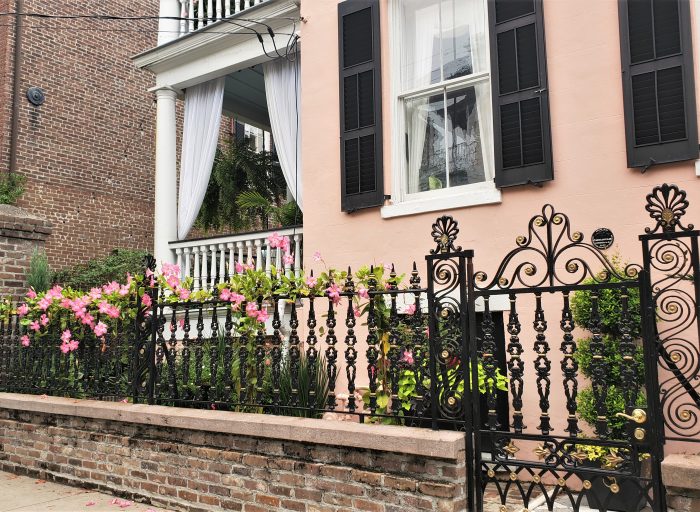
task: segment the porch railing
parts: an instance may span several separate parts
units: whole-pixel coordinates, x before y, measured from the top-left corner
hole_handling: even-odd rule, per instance
[[[181,18],[179,30],[179,35],[182,36],[200,29],[262,3],[266,0],[180,0],[181,14]]]
[[[195,290],[214,287],[218,283],[222,283],[235,272],[236,265],[254,264],[257,270],[264,269],[270,272],[273,266],[278,269],[284,268],[286,272],[299,272],[302,267],[303,233],[302,227],[290,228],[176,242],[170,244],[182,274],[181,278],[192,277]],[[285,261],[283,251],[279,248],[271,248],[268,239],[273,233],[289,237],[290,243],[290,253],[293,259]]]

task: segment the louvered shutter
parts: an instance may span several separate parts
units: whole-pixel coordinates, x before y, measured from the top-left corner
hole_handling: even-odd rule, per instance
[[[363,208],[379,206],[383,204],[383,194],[380,61],[379,26],[379,0],[349,0],[338,4],[339,22],[340,112],[341,138],[341,210],[349,212]]]
[[[553,180],[549,105],[547,85],[546,60],[542,6],[541,0],[489,0],[493,110],[494,110],[495,182],[498,187],[504,187]]]
[[[698,158],[698,143],[689,0],[622,0],[619,4],[622,68],[628,167],[640,167],[645,169],[654,164],[680,161]]]

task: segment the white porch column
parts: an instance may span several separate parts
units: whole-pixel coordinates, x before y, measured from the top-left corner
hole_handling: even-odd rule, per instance
[[[158,31],[159,29],[158,40],[158,45],[161,45],[178,38],[180,29],[180,21],[176,19],[166,19],[169,18],[177,18],[181,16],[181,5],[180,0],[160,0],[159,20]]]
[[[176,152],[176,91],[169,87],[162,87],[155,90],[157,101],[156,141],[155,198],[154,242],[154,255],[158,265],[165,261],[173,263],[174,256],[167,243],[177,239],[177,175]]]

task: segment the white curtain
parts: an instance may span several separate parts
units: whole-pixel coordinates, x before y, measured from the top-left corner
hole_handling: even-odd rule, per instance
[[[225,77],[187,88],[185,95],[185,105],[178,201],[178,239],[184,239],[192,227],[202,204],[209,182],[219,137],[223,101]]]
[[[302,181],[300,143],[301,137],[298,113],[301,109],[299,59],[301,54],[297,52],[292,62],[286,59],[279,59],[265,63],[263,67],[268,110],[273,138],[282,171],[291,193],[300,209],[303,209],[302,194]]]
[[[434,4],[415,11],[412,25],[413,31],[403,32],[411,35],[413,52],[405,53],[414,61],[406,63],[405,69],[412,70],[411,77],[407,77],[406,82],[418,85],[430,85],[434,56],[434,45],[440,32],[440,17],[439,4]],[[408,134],[409,153],[408,158],[408,193],[414,193],[420,192],[420,179],[419,172],[426,140],[429,117],[428,97],[410,100],[406,119]]]

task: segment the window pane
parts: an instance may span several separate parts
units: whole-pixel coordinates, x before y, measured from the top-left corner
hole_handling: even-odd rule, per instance
[[[485,0],[402,0],[403,20],[401,45],[402,81],[402,90],[408,90],[418,88],[479,72],[488,70],[488,40],[486,30]]]
[[[404,12],[402,40],[401,44],[402,52],[402,82],[404,89],[410,89],[428,85],[441,81],[440,62],[440,5],[438,0],[405,0],[402,4]]]
[[[443,80],[447,80],[483,71],[487,69],[486,61],[488,54],[485,26],[484,0],[442,0],[441,5],[442,49],[442,58]]]
[[[485,181],[485,170],[482,148],[482,134],[485,127],[480,126],[479,111],[477,100],[477,91],[475,87],[449,92],[446,97],[447,117],[447,138],[446,143],[448,154],[448,166],[450,174],[449,185],[451,187],[481,182]]]
[[[429,97],[407,100],[406,106],[407,149],[408,169],[408,193],[414,193],[443,188],[447,187],[445,151],[445,125],[444,98],[442,94]]]
[[[475,86],[470,86],[442,94],[406,100],[407,158],[408,163],[407,190],[409,194],[430,191],[482,182],[486,180],[487,168],[492,164],[486,162],[482,147],[491,147],[490,98],[488,82],[483,82]]]

